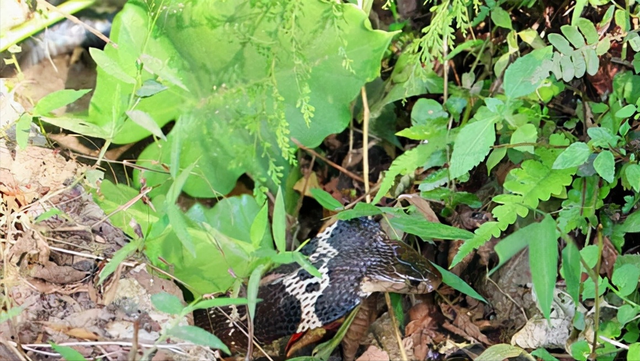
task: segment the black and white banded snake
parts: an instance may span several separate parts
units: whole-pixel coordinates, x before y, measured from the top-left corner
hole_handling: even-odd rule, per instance
[[[441,281],[440,273],[425,259],[404,243],[390,240],[377,223],[367,217],[345,221],[338,221],[314,238],[300,250],[322,274],[322,279],[314,277],[295,263],[282,265],[267,274],[259,288],[258,298],[263,300],[257,304],[254,322],[254,338],[260,343],[271,342],[284,336],[291,335],[327,325],[343,317],[374,292],[391,292],[407,294],[422,294],[430,292],[437,288]],[[244,306],[236,308],[199,310],[194,313],[195,324],[212,332],[233,350],[245,349],[247,342]]]

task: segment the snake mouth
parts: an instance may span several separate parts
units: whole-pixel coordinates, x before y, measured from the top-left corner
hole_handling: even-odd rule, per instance
[[[389,280],[374,279],[366,278],[361,285],[361,291],[368,294],[376,292],[388,292],[406,294],[423,294],[431,292],[438,286],[429,280],[412,280],[406,279]]]

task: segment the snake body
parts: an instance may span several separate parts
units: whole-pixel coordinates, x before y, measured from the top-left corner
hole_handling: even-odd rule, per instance
[[[421,294],[433,291],[442,281],[438,271],[412,248],[403,243],[390,240],[375,221],[367,218],[361,218],[345,221],[338,221],[310,241],[300,250],[321,273],[323,278],[315,277],[296,264],[286,264],[278,267],[264,277],[257,296],[263,301],[257,304],[254,322],[254,337],[261,343],[271,342],[281,337],[321,327],[339,319],[355,308],[364,299],[374,292],[388,292]],[[229,307],[195,311],[194,316],[195,324],[211,331],[232,349],[244,349],[247,343],[245,307]]]

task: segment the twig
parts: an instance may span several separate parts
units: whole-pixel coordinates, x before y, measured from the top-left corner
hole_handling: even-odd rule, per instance
[[[366,203],[371,203],[371,198],[369,194],[370,185],[369,184],[369,161],[368,154],[369,156],[368,141],[369,125],[370,115],[370,111],[365,86],[361,87],[361,92],[363,107],[363,130],[362,135],[363,139],[362,143],[363,151],[363,171],[364,183],[366,198]]]
[[[315,151],[303,145],[295,138],[291,138],[292,142],[301,149],[305,150],[307,152],[312,155],[313,155],[322,160],[331,166],[342,172],[353,179],[363,183],[365,182],[363,178],[357,175],[341,166],[321,155]]]
[[[108,37],[103,34],[99,31],[83,22],[76,17],[70,14],[64,12],[57,7],[48,3],[44,0],[37,0],[38,5],[48,9],[49,11],[53,11],[58,13],[62,15],[71,21],[82,26],[87,30],[105,42],[105,43],[110,44],[117,49],[119,46]]]
[[[400,333],[399,328],[391,302],[391,300],[388,292],[385,292],[385,299],[392,324],[393,325],[394,333],[401,355],[403,361],[407,361],[408,359],[404,347]]]

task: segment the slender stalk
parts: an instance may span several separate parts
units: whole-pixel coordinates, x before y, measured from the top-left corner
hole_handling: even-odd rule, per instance
[[[361,92],[363,107],[363,129],[362,133],[363,141],[362,148],[363,146],[363,175],[365,191],[366,197],[365,198],[367,203],[371,203],[371,197],[369,193],[370,188],[369,181],[369,153],[368,148],[369,138],[368,140],[369,127],[370,111],[368,103],[366,90],[364,86],[361,88]]]

